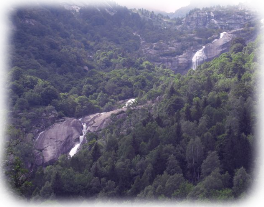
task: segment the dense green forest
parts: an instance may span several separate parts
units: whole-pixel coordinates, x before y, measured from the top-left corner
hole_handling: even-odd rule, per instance
[[[262,206],[264,197],[263,188],[264,165],[263,160],[263,144],[264,74],[264,64],[263,60],[264,46],[264,36],[260,35],[255,42],[246,46],[239,52],[226,53],[212,61],[204,64],[196,71],[191,71],[185,76],[171,74],[160,86],[154,87],[141,97],[142,101],[146,99],[156,100],[155,105],[138,109],[131,109],[127,111],[127,117],[123,120],[115,120],[113,116],[113,124],[99,134],[87,134],[88,142],[78,154],[71,159],[64,156],[54,165],[38,169],[34,176],[32,188],[28,195],[31,206],[44,206],[49,202],[56,206],[56,202],[65,207],[94,206],[98,207],[113,206],[140,206],[144,207],[151,206],[169,207],[174,206]],[[233,48],[244,41],[236,38],[233,42]],[[102,144],[101,140],[106,140],[106,144]]]
[[[139,30],[149,38],[169,39],[171,35],[185,35],[173,33],[171,29],[160,33],[159,15],[152,14],[156,24],[149,20],[139,17],[145,12],[131,13],[125,8],[120,8],[113,17],[103,10],[99,13],[93,9],[83,8],[78,14],[83,18],[76,18],[73,13],[55,8],[19,10],[11,17],[16,28],[12,38],[10,81],[8,88],[10,121],[6,157],[6,175],[11,188],[24,198],[33,201],[68,199],[112,199],[121,198],[127,200],[156,199],[165,200],[232,200],[245,196],[253,181],[252,172],[254,165],[254,147],[256,118],[255,107],[258,101],[255,91],[258,74],[258,55],[260,48],[260,37],[254,42],[246,44],[244,38],[233,39],[230,51],[211,61],[203,64],[195,71],[190,69],[186,75],[176,74],[171,70],[156,66],[137,53],[141,42],[138,36],[130,34]],[[112,115],[110,126],[97,133],[86,133],[86,142],[78,153],[71,158],[63,154],[56,163],[48,166],[34,166],[34,156],[33,152],[34,138],[39,132],[53,124],[57,120],[64,117],[80,117],[98,112],[110,111],[118,107],[118,101],[137,97],[137,107],[131,106],[122,118]]]

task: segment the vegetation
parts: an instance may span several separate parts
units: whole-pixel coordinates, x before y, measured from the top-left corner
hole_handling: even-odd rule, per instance
[[[15,112],[11,121],[27,132],[31,132],[34,125],[46,114],[57,117],[70,116],[78,117],[101,111],[108,111],[113,109],[118,101],[138,96],[146,92],[159,82],[159,78],[165,74],[163,70],[156,68],[137,53],[139,48],[140,38],[133,31],[140,31],[150,37],[161,39],[166,35],[159,32],[150,20],[144,20],[140,18],[139,14],[133,13],[113,2],[111,4],[115,11],[115,15],[111,15],[103,10],[100,12],[92,7],[82,8],[77,19],[71,12],[67,11],[54,1],[44,0],[9,1],[1,0],[0,35],[1,44],[0,49],[0,108]],[[48,125],[55,121],[46,116]],[[161,34],[156,38],[157,33]]]
[[[0,206],[7,206],[13,203],[19,201],[23,197],[25,189],[29,184],[27,181],[27,170],[23,169],[22,164],[18,158],[14,156],[12,146],[13,142],[9,140],[7,136],[10,132],[11,126],[6,123],[6,119],[3,112],[0,110]]]
[[[256,115],[254,110],[257,100],[255,92],[258,66],[257,56],[261,39],[247,45],[243,39],[234,39],[229,53],[224,53],[219,57],[198,67],[196,71],[191,70],[185,75],[175,74],[170,70],[157,67],[137,54],[140,42],[139,37],[130,33],[136,29],[141,29],[148,38],[162,38],[154,35],[168,35],[152,28],[156,27],[152,22],[140,17],[138,13],[130,14],[126,8],[119,9],[113,17],[103,10],[99,14],[92,9],[81,9],[78,14],[54,8],[31,9],[18,10],[12,19],[17,28],[13,36],[9,91],[10,112],[12,116],[11,125],[8,130],[8,147],[6,159],[6,171],[8,182],[21,196],[29,200],[84,199],[118,198],[137,200],[143,199],[210,200],[224,200],[242,198],[247,192],[252,182]],[[61,156],[57,162],[50,166],[34,168],[33,139],[39,130],[47,127],[63,116],[78,117],[102,111],[109,111],[117,107],[119,100],[136,97],[142,108],[131,108],[125,112],[126,116],[119,120],[113,115],[111,125],[100,132],[86,134],[87,142],[77,154],[70,159],[65,155]],[[197,31],[201,36],[203,31]]]
[[[108,128],[96,136],[87,134],[88,144],[76,155],[71,160],[63,156],[55,165],[38,169],[35,175],[30,202],[32,206],[39,206],[48,199],[55,200],[64,206],[131,206],[222,206],[258,206],[263,200],[263,139],[263,81],[264,63],[261,58],[264,45],[264,36],[260,35],[255,42],[243,47],[242,52],[226,53],[211,62],[203,64],[197,71],[190,71],[186,76],[174,75],[163,79],[163,84],[148,91],[141,99],[159,99],[154,108],[145,107],[140,109],[128,110],[126,118],[120,120],[113,118],[113,124]],[[243,40],[239,39],[233,41],[233,45],[238,44],[243,45]]]

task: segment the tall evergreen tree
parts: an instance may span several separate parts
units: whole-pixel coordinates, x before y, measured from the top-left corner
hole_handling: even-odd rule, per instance
[[[12,140],[7,139],[7,135],[10,133],[11,127],[7,122],[5,117],[4,112],[0,111],[0,206],[7,206],[14,202],[18,201],[23,197],[23,193],[25,189],[29,184],[27,181],[27,170],[23,169],[21,161],[15,157],[10,158],[13,154],[12,144]]]

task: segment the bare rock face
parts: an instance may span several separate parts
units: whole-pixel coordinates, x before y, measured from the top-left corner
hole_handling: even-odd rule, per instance
[[[35,142],[35,149],[36,159],[35,163],[38,165],[47,165],[57,160],[60,155],[68,153],[74,145],[76,140],[78,140],[80,135],[82,134],[82,125],[80,121],[76,119],[72,118],[66,118],[64,122],[54,124],[50,128],[39,134],[39,135]]]
[[[234,12],[229,12],[228,10],[217,8],[213,8],[209,11],[198,9],[192,11],[187,14],[185,19],[184,20],[184,26],[188,28],[195,28],[204,27],[208,28],[213,27],[225,29],[225,30],[236,29],[242,28],[245,23],[250,20],[254,19],[254,18],[253,14],[247,11],[242,8],[237,12],[233,11]]]
[[[126,108],[121,108],[123,109],[118,109],[108,112],[98,113],[84,117],[82,120],[83,123],[86,123],[87,127],[87,131],[90,132],[97,132],[103,129],[108,126],[111,122],[111,115],[114,114],[122,113],[122,112],[126,111]]]
[[[111,115],[115,114],[117,117],[119,119],[127,115],[124,113],[128,107],[132,108],[134,103],[136,102],[135,99],[131,99],[120,102],[122,108],[117,109],[109,112],[98,113],[90,115],[84,117],[79,120],[72,118],[66,118],[62,121],[54,124],[50,127],[44,131],[39,134],[35,141],[34,147],[35,159],[35,165],[43,165],[45,166],[51,164],[58,159],[60,155],[64,154],[68,154],[75,146],[82,143],[80,136],[83,135],[83,126],[85,126],[85,131],[90,132],[98,132],[107,127],[112,122]]]
[[[227,51],[230,47],[231,41],[236,36],[230,33],[225,33],[222,38],[218,39],[213,42],[206,45],[204,51],[206,55],[208,60],[210,60]]]
[[[166,40],[160,40],[156,42],[146,42],[139,34],[135,33],[140,38],[141,42],[140,48],[143,55],[147,57],[148,60],[158,66],[162,65],[172,70],[176,73],[186,74],[190,68],[196,69],[196,67],[205,61],[209,61],[223,53],[228,51],[231,45],[232,38],[237,37],[243,38],[247,41],[252,41],[255,37],[255,33],[249,29],[245,29],[245,25],[252,21],[257,20],[254,14],[245,8],[241,7],[236,11],[225,8],[216,7],[208,9],[195,9],[189,12],[180,24],[176,25],[175,27],[177,31],[182,31],[184,35],[176,33],[175,36],[180,38]],[[227,31],[227,34],[221,39],[219,35],[207,33],[211,30]],[[197,55],[196,63],[194,64],[193,58],[197,51],[200,51],[201,55]],[[213,40],[219,38],[218,40],[212,42]],[[162,28],[166,30],[166,27]],[[212,43],[205,44],[209,42]]]

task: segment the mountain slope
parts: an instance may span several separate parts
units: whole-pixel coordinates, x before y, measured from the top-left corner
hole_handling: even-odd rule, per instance
[[[171,19],[172,18],[179,17],[184,17],[192,10],[196,8],[200,8],[201,9],[207,7],[212,7],[218,5],[224,6],[229,5],[233,5],[232,1],[228,0],[220,1],[222,0],[191,0],[190,4],[188,6],[184,7],[183,7],[179,9],[175,12],[170,14]]]
[[[113,15],[116,11],[113,8],[109,3],[108,1],[104,0],[57,0],[57,2],[58,2],[62,5],[68,10],[75,11],[75,12],[79,12],[81,8],[89,6],[92,6],[98,9],[98,10],[102,9],[108,12],[108,13]]]
[[[47,170],[39,169],[33,184],[42,190],[35,190],[30,202],[36,206],[54,194],[57,201],[64,206],[79,207],[84,201],[93,206],[188,206],[192,207],[202,205],[212,206],[216,204],[222,206],[256,206],[261,203],[263,186],[263,163],[259,160],[263,160],[263,90],[264,84],[263,79],[264,65],[263,58],[264,36],[260,35],[254,43],[242,47],[242,52],[235,51],[223,54],[214,60],[204,64],[195,71],[190,71],[186,76],[174,75],[164,79],[164,84],[149,91],[143,98],[157,100],[154,106],[127,110],[125,117],[112,116],[112,124],[100,133],[87,133],[87,143],[79,153],[70,160],[63,156],[55,166],[50,166]],[[48,193],[43,196],[42,191],[49,189]],[[238,38],[232,45],[240,44]],[[41,174],[44,179],[39,179]]]
[[[8,129],[8,138],[6,162],[7,179],[14,190],[23,197],[39,200],[69,198],[121,198],[218,199],[216,200],[238,198],[249,187],[253,160],[255,115],[253,110],[256,103],[254,94],[256,71],[258,64],[259,39],[256,43],[247,43],[256,36],[258,26],[254,15],[244,8],[228,7],[198,9],[191,11],[185,19],[172,19],[144,10],[129,10],[118,5],[86,6],[61,5],[57,7],[42,6],[16,9],[12,15],[13,33],[10,41],[11,53],[10,82],[8,86],[9,94],[10,125]],[[210,59],[216,57],[212,53],[217,43],[221,51],[217,55],[225,51],[231,50],[210,62],[200,61],[196,70],[187,70],[191,67],[193,55],[205,45],[203,53]],[[174,70],[187,75],[176,74],[170,69],[164,69],[175,59],[183,64],[182,69],[178,64]],[[135,98],[137,105],[121,109],[124,101]],[[68,157],[69,151],[78,143],[81,148],[72,158]],[[97,125],[95,118],[104,119],[103,112],[107,112],[107,124]],[[48,167],[42,169],[43,160]],[[86,131],[91,126],[96,130]],[[218,181],[211,185],[211,180]],[[110,115],[114,111],[118,112]]]
[[[197,8],[192,10],[187,14],[185,18],[179,18],[170,20],[168,19],[164,19],[166,23],[159,31],[165,34],[168,33],[167,38],[158,39],[158,38],[147,41],[143,36],[141,39],[141,48],[144,54],[153,62],[157,65],[165,65],[165,67],[169,68],[178,73],[185,74],[192,66],[192,59],[196,52],[202,48],[206,44],[212,43],[216,39],[220,38],[220,33],[226,32],[235,36],[233,37],[241,37],[248,41],[252,41],[256,37],[256,33],[258,29],[260,21],[255,15],[245,8],[236,6],[231,7],[222,7],[221,6],[208,8],[199,9]],[[228,51],[229,45],[224,49],[217,54]],[[213,58],[218,56],[216,54]],[[229,42],[231,44],[231,38]]]

